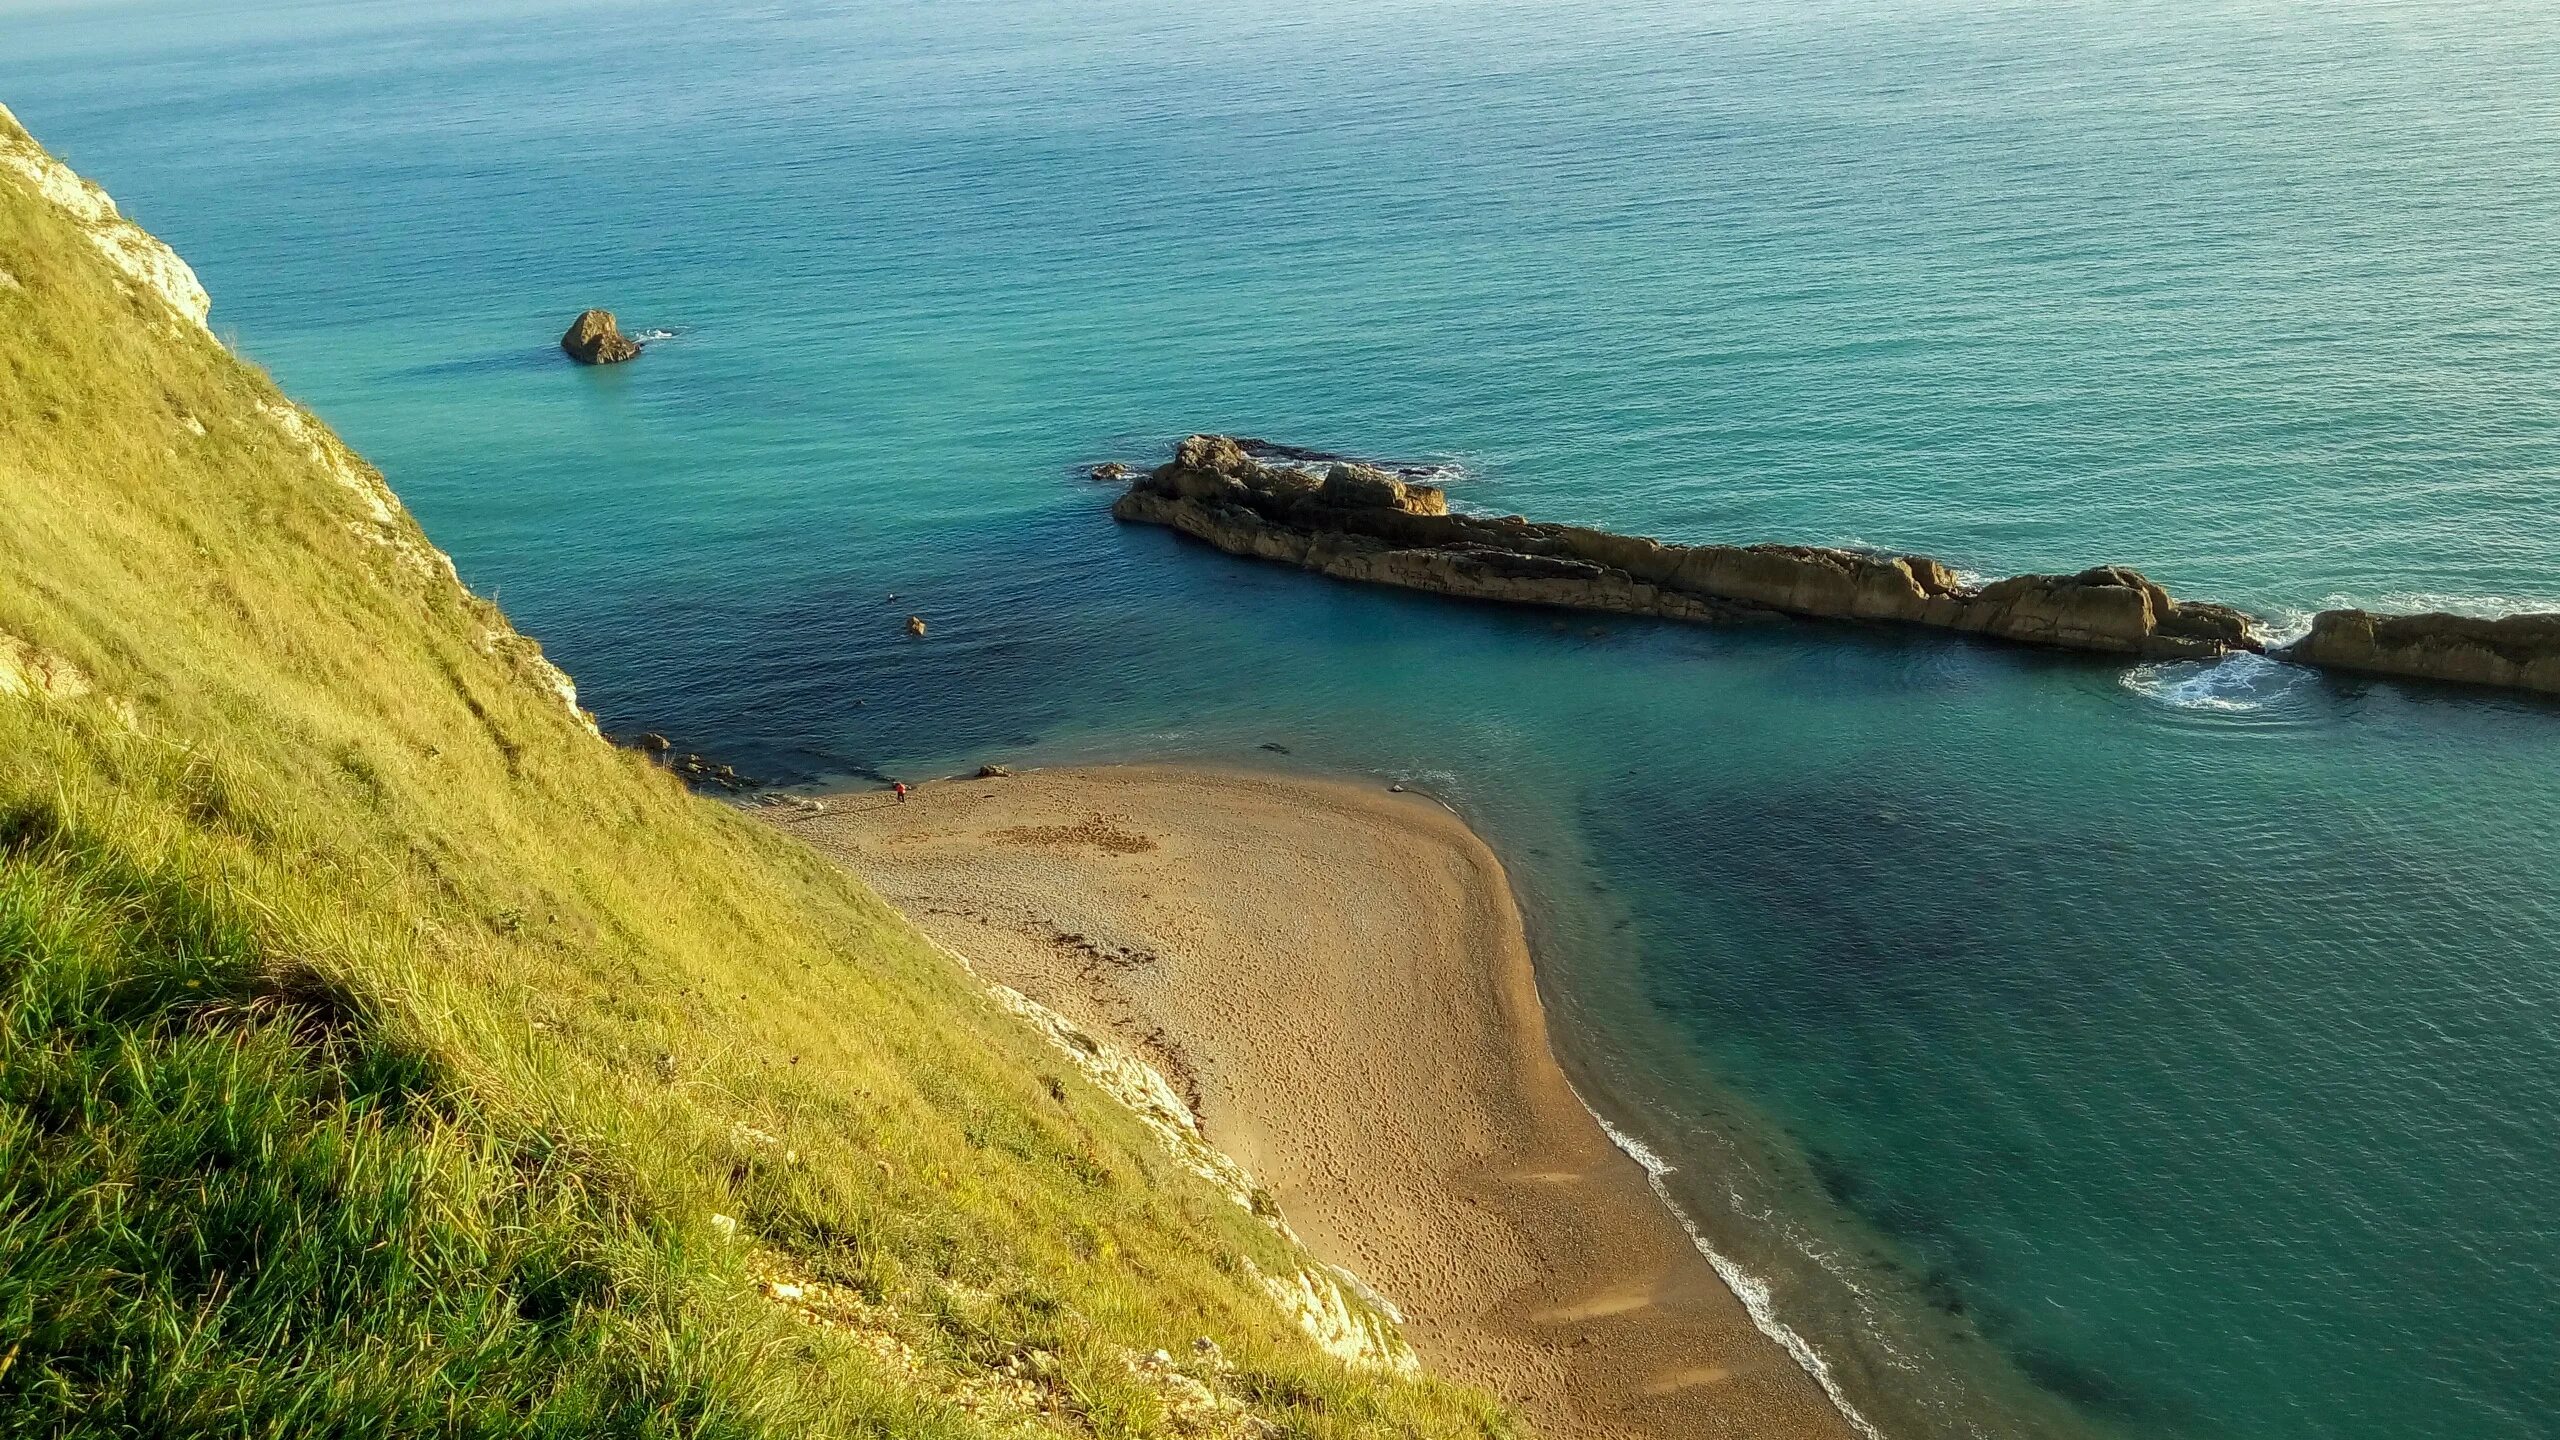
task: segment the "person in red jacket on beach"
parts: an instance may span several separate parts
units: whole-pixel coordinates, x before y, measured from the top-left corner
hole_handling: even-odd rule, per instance
[[[903,782],[894,782],[893,787],[897,802],[901,804],[906,803],[910,788]]]

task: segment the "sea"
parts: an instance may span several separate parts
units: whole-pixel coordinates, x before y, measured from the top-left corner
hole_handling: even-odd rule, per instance
[[[218,331],[377,462],[467,578],[546,644],[611,733],[654,730],[778,784],[873,784],[976,767],[1171,757],[1366,776],[1441,794],[1503,852],[1527,910],[1569,1071],[1757,1311],[1874,1436],[2502,1440],[2560,1435],[2560,704],[2310,673],[2264,659],[2146,666],[1830,624],[1711,628],[1475,606],[1346,586],[1112,522],[1096,462],[1154,463],[1198,429],[1449,469],[1453,504],[1691,541],[1786,541],[1921,550],[1981,576],[2119,562],[2293,632],[2321,606],[2560,610],[2560,7],[2474,0],[585,0],[0,4],[0,100],[202,273]],[[659,338],[635,365],[573,368],[553,341],[589,305]]]

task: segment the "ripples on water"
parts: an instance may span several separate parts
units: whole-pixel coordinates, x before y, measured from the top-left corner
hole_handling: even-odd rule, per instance
[[[1095,4],[229,4],[13,13],[0,31],[0,95],[199,266],[221,327],[381,464],[457,562],[567,665],[610,726],[655,729],[769,775],[921,773],[1007,759],[1182,751],[1432,778],[1513,860],[1576,1075],[1599,1107],[1678,1167],[1665,1183],[1893,1440],[2096,1429],[2153,1440],[2458,1440],[2549,1435],[2560,1404],[2559,1157],[2560,712],[2543,703],[2307,675],[2264,660],[2133,668],[1843,627],[1712,632],[1498,611],[1353,590],[1111,526],[1082,469],[1201,428],[1464,468],[1459,503],[1698,540],[1862,541],[1992,574],[2120,562],[2297,627],[2324,604],[2494,611],[2552,596],[2560,546],[2560,13],[2525,6],[2061,3]],[[560,364],[550,337],[591,304],[682,334],[608,373]]]
[[[2311,696],[2320,677],[2308,668],[2258,654],[2240,653],[2209,661],[2144,664],[2125,670],[2121,682],[2127,690],[2176,712],[2231,723],[2246,722],[2265,725],[2308,724],[2318,711]]]

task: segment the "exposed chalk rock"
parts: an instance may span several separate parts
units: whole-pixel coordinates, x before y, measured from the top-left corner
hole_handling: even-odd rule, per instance
[[[111,197],[100,187],[78,175],[38,145],[5,106],[0,106],[0,172],[13,172],[29,181],[40,196],[68,213],[91,243],[141,290],[157,298],[193,326],[207,328],[211,300],[193,271],[169,246],[121,215]]]

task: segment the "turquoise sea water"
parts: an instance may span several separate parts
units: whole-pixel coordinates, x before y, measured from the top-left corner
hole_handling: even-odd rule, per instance
[[[1686,538],[1891,543],[1989,573],[2117,561],[2287,623],[2325,602],[2560,608],[2560,12],[2476,3],[1220,4],[886,3],[0,6],[0,100],[196,263],[223,331],[381,464],[439,541],[573,672],[609,729],[656,728],[776,779],[939,773],[968,763],[1174,754],[1397,775],[1450,795],[1514,863],[1575,1071],[1601,1111],[1674,1166],[1667,1188],[1883,1435],[2462,1439],[2560,1433],[2560,706],[2236,665],[2133,670],[1934,637],[1791,627],[1733,633],[1495,611],[1341,587],[1114,526],[1080,468],[1205,427],[1465,467],[1458,503]],[[677,332],[634,367],[572,370],[551,340],[587,304]]]

